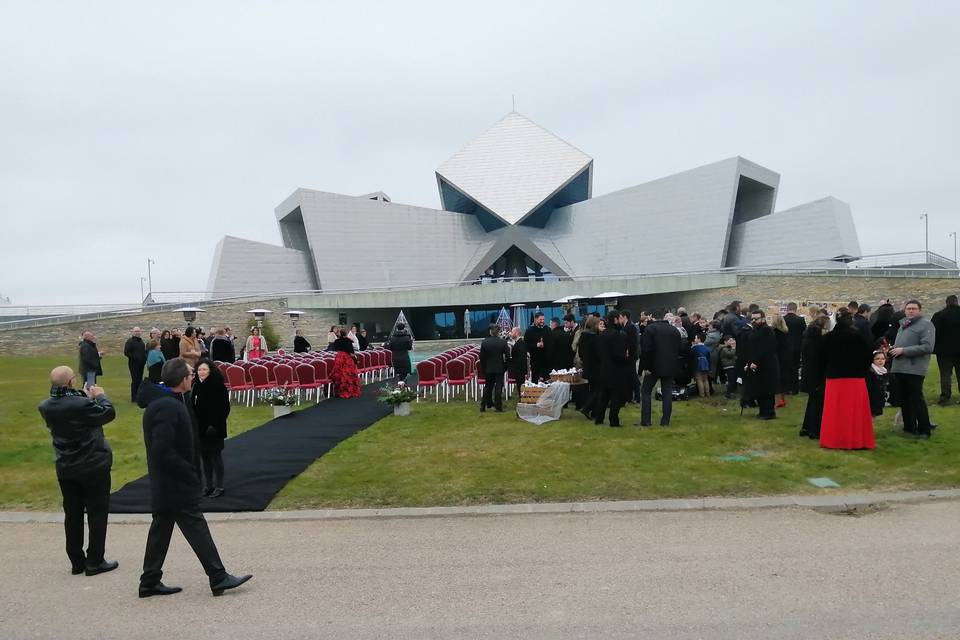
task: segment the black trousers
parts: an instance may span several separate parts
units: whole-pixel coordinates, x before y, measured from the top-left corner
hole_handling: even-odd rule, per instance
[[[535,383],[538,382],[549,382],[549,373],[551,369],[548,363],[531,360],[531,382]]]
[[[723,369],[726,380],[726,394],[731,396],[735,395],[738,389],[737,378],[735,367],[728,367]]]
[[[220,581],[227,575],[204,517],[197,506],[180,510],[153,513],[153,518],[147,539],[140,585],[146,587],[154,586],[160,582],[163,574],[162,567],[169,547],[174,524],[176,524],[198,558],[212,585]]]
[[[109,468],[78,478],[58,478],[63,500],[66,552],[73,567],[96,566],[104,561],[105,545],[107,526],[111,477]],[[89,534],[86,555],[83,550],[84,536],[84,515],[86,511]]]
[[[819,385],[813,392],[809,393],[802,426],[803,432],[812,437],[819,438],[824,405],[824,398],[825,388]]]
[[[940,395],[940,400],[943,401],[949,400],[951,396],[952,377],[955,375],[957,379],[958,389],[960,389],[960,356],[946,356],[938,354],[936,357],[940,374],[940,384],[941,388]]]
[[[201,457],[206,489],[217,488],[223,488],[224,476],[224,466],[222,454],[222,450],[208,451],[201,450]]]
[[[609,407],[609,424],[612,426],[620,426],[619,413],[620,409],[625,403],[628,391],[623,384],[613,387],[605,387],[599,390],[599,394],[595,405],[593,408],[593,413],[595,424],[604,424],[606,412]]]
[[[799,393],[799,381],[800,353],[798,352],[791,352],[788,356],[791,360],[788,366],[787,377],[786,383],[784,387],[787,392],[793,394]]]
[[[503,403],[504,373],[488,373],[486,375],[481,404],[481,409],[486,408],[495,407],[497,411],[502,411]]]
[[[910,374],[896,373],[895,378],[899,392],[899,397],[904,431],[909,433],[924,434],[930,434],[930,423],[927,405],[923,396],[923,388],[924,376]]]
[[[651,425],[652,403],[652,395],[655,384],[659,379],[662,395],[662,414],[660,423],[663,427],[669,425],[672,413],[672,397],[674,382],[673,377],[664,377],[658,376],[651,372],[644,376],[641,387],[641,425]]]
[[[759,395],[755,397],[759,410],[758,415],[762,417],[775,417],[776,415],[774,404],[774,394],[770,394],[766,395]]]
[[[128,365],[131,381],[131,401],[136,401],[137,394],[144,375],[145,362],[128,360]]]

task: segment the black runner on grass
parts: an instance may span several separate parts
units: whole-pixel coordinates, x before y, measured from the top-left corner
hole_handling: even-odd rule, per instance
[[[201,510],[209,512],[264,511],[279,491],[292,479],[304,471],[309,465],[343,441],[389,414],[392,410],[390,406],[377,400],[382,383],[367,385],[360,397],[349,399],[332,398],[317,405],[268,422],[263,425],[226,440],[223,455],[225,466],[225,494],[218,499],[202,499]],[[110,513],[150,513],[150,488],[148,475],[126,484],[110,496]]]

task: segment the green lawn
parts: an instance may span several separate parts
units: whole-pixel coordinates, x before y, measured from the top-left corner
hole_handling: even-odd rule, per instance
[[[338,446],[290,483],[271,505],[272,509],[319,507],[411,506],[614,499],[749,495],[823,492],[805,482],[809,477],[828,476],[842,485],[841,490],[935,488],[960,486],[960,406],[930,409],[940,427],[931,441],[912,440],[893,428],[891,410],[876,423],[877,450],[856,452],[821,450],[815,442],[797,437],[805,396],[795,396],[776,422],[758,422],[749,414],[742,417],[736,402],[693,400],[675,404],[672,428],[634,429],[639,410],[632,405],[621,413],[625,429],[598,428],[571,410],[561,420],[537,427],[521,421],[509,412],[479,414],[475,404],[419,402],[409,418],[388,417]],[[54,358],[5,358],[0,363],[0,509],[55,509],[60,505],[49,436],[35,407],[47,394],[46,373],[60,361]],[[105,360],[104,386],[117,405],[119,418],[106,429],[115,455],[113,481],[115,488],[145,473],[139,409],[129,403],[125,363],[114,356]],[[235,435],[269,420],[270,407],[234,407],[229,430]],[[927,380],[927,397],[931,403],[936,399],[938,384],[935,366]],[[721,455],[763,453],[746,461],[722,461]]]
[[[49,394],[48,374],[55,365],[66,364],[75,367],[75,362],[53,357],[19,358],[19,357],[0,358],[0,509],[54,509],[60,507],[60,496],[54,469],[54,455],[49,434],[37,410],[37,405]],[[114,489],[147,473],[141,425],[142,410],[129,401],[129,378],[125,359],[121,356],[107,356],[103,364],[106,375],[99,380],[117,409],[118,418],[104,428],[114,453],[112,480]],[[235,407],[230,414],[229,432],[235,435],[264,423],[272,417],[272,410],[269,406]]]

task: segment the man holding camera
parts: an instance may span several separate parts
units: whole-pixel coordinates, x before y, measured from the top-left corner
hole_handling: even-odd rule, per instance
[[[63,499],[66,551],[71,563],[73,575],[85,574],[91,576],[117,569],[118,563],[104,559],[111,478],[112,452],[104,436],[103,426],[116,418],[115,409],[101,387],[89,384],[83,392],[74,388],[76,377],[72,369],[66,366],[58,366],[50,373],[51,395],[37,407],[51,434],[56,455],[56,472]],[[89,534],[87,550],[83,552],[85,511],[87,515]]]

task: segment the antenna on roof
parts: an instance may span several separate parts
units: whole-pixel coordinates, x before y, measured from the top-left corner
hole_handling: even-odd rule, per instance
[[[515,94],[511,94],[512,106],[512,112],[516,112],[515,98]]]

